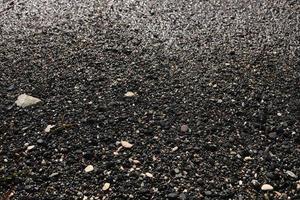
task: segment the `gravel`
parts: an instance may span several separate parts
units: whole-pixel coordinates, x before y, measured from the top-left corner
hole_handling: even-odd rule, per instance
[[[171,194],[176,193],[176,198],[187,199],[276,199],[279,194],[286,198],[297,199],[299,195],[300,155],[300,44],[300,2],[296,0],[263,0],[258,2],[229,0],[146,1],[128,0],[120,1],[50,0],[20,1],[0,1],[0,199],[53,199],[165,199]],[[42,101],[33,106],[21,107],[15,105],[16,98],[23,94],[38,98]],[[133,146],[129,148],[123,147],[119,141],[126,141]],[[266,182],[274,189],[263,191],[262,187]],[[94,169],[87,174],[84,170],[90,165]],[[102,190],[105,183],[110,183],[108,190]],[[173,169],[179,169],[178,175]]]

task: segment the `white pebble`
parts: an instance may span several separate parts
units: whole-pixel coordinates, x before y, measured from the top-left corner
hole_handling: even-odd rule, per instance
[[[89,172],[93,171],[94,169],[95,168],[91,165],[89,165],[83,170],[88,173]]]
[[[265,184],[261,186],[261,190],[265,191],[269,191],[273,190],[273,186],[272,186],[269,184]]]
[[[110,187],[110,183],[105,183],[102,188],[103,191],[105,191],[109,189]]]
[[[45,128],[44,132],[48,133],[49,131],[50,133],[51,128],[55,127],[55,125],[49,125]]]
[[[150,173],[148,172],[144,174],[146,175],[146,176],[150,178],[153,178],[153,175]]]
[[[286,174],[293,178],[297,179],[298,177],[296,174],[291,171],[286,171]]]
[[[22,95],[19,95],[16,101],[15,100],[16,105],[23,108],[39,103],[41,100],[37,98],[24,94],[20,94]]]
[[[33,145],[31,145],[27,147],[27,151],[31,150],[36,146]]]
[[[249,156],[248,156],[244,158],[244,161],[248,161],[253,160],[253,158]]]
[[[174,152],[178,150],[178,147],[177,146],[171,149],[173,150],[170,151]]]
[[[126,92],[124,96],[127,97],[132,97],[136,95],[136,94],[130,91],[127,92],[127,94]]]
[[[121,141],[121,145],[125,148],[132,148],[133,144],[128,143],[130,142],[125,141]]]

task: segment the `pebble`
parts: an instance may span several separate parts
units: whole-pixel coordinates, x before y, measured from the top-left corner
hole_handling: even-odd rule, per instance
[[[182,125],[181,128],[181,132],[187,132],[188,130],[188,126],[186,125]]]
[[[179,199],[182,200],[186,200],[187,199],[187,195],[185,193],[181,193],[179,196]]]
[[[33,145],[31,145],[27,147],[27,151],[31,150],[36,146]]]
[[[146,176],[150,178],[153,178],[153,175],[150,173],[148,172],[144,174],[146,175]]]
[[[298,177],[296,174],[291,171],[286,171],[286,174],[293,178],[297,179]]]
[[[41,139],[38,139],[37,142],[39,144],[43,144],[45,142]]]
[[[15,85],[14,84],[10,85],[7,89],[9,91],[13,91],[15,89]]]
[[[136,94],[130,91],[127,92],[127,94],[126,92],[124,96],[127,97],[132,97],[136,95]]]
[[[180,171],[178,168],[175,168],[174,171],[177,175]]]
[[[206,191],[203,193],[207,196],[211,196],[212,194],[212,192],[210,191]]]
[[[296,188],[299,192],[300,190],[300,180],[296,182],[298,183],[297,184]]]
[[[168,199],[177,199],[178,194],[174,192],[175,193],[169,193],[167,196]]]
[[[105,183],[102,188],[103,191],[105,191],[109,189],[110,187],[110,183]]]
[[[244,158],[244,161],[248,161],[253,160],[253,158],[249,156],[248,156]]]
[[[38,103],[42,101],[41,100],[37,98],[24,94],[21,94],[21,96],[20,94],[15,102],[17,106],[24,108]]]
[[[277,113],[277,116],[282,116],[282,113]]]
[[[54,173],[53,173],[48,177],[50,178],[58,175],[60,173],[56,172]]]
[[[88,173],[89,172],[93,171],[94,169],[95,168],[91,165],[89,165],[83,170]]]
[[[132,148],[133,144],[128,143],[130,142],[125,141],[121,141],[121,145],[125,148]]]
[[[178,150],[178,147],[177,146],[171,149],[173,150],[170,151],[174,152]]]
[[[260,183],[256,180],[252,180],[251,182],[253,186],[258,186],[259,184]]]
[[[265,191],[269,191],[273,190],[273,186],[272,186],[269,184],[265,184],[261,186],[261,190]]]
[[[45,128],[44,132],[48,133],[49,132],[52,130],[50,129],[56,126],[54,125],[49,125]]]
[[[277,136],[276,132],[271,132],[270,134],[269,132],[269,137],[274,139],[274,138],[278,137]]]

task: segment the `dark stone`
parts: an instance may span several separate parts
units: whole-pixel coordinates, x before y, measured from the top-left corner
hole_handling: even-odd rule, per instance
[[[175,193],[169,193],[167,196],[168,199],[177,199],[178,195],[178,194],[174,192]]]
[[[206,191],[204,192],[205,196],[211,196],[212,194],[212,192],[210,191]]]
[[[271,132],[270,134],[269,132],[269,137],[273,139],[277,137],[277,136],[276,132]]]
[[[182,200],[186,200],[187,199],[187,195],[185,193],[181,193],[179,196],[179,199]]]

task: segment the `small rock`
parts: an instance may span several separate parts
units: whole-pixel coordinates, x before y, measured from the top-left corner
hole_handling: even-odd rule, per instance
[[[57,176],[59,173],[57,172],[53,173],[49,176],[49,178]]]
[[[298,177],[296,174],[291,171],[286,171],[286,174],[293,178],[297,179]]]
[[[27,151],[31,150],[36,146],[33,145],[31,145],[27,147]]]
[[[187,195],[185,193],[181,193],[179,196],[179,199],[182,200],[186,200],[187,199]]]
[[[188,130],[188,126],[186,125],[182,125],[181,128],[181,132],[187,132]]]
[[[249,156],[248,156],[244,158],[244,161],[248,161],[253,160],[253,158]]]
[[[175,168],[174,171],[176,174],[180,173],[180,170],[177,168]]]
[[[89,172],[93,171],[94,169],[95,168],[91,165],[89,165],[83,170],[88,173]]]
[[[138,160],[133,160],[132,162],[135,164],[140,164],[140,161]]]
[[[269,132],[269,137],[274,139],[274,138],[278,137],[277,136],[276,132],[271,132],[270,134]]]
[[[110,183],[105,183],[102,188],[103,191],[105,191],[109,189],[110,187]]]
[[[126,92],[124,96],[127,97],[132,97],[136,95],[136,94],[130,91],[127,92],[127,94]]]
[[[38,103],[42,101],[41,100],[37,98],[24,94],[23,94],[19,96],[18,96],[17,100],[14,102],[18,105],[17,106],[24,108]]]
[[[133,144],[128,143],[130,142],[125,141],[121,141],[121,145],[125,148],[132,148]]]
[[[55,125],[48,125],[44,131],[47,133],[50,132],[51,128],[55,127]]]
[[[169,193],[167,196],[168,199],[177,199],[178,194],[174,192],[175,193]]]
[[[269,191],[273,190],[273,186],[272,186],[269,184],[265,184],[261,186],[261,190],[265,191]]]
[[[153,178],[153,175],[150,173],[148,172],[144,174],[146,175],[146,176],[150,178]]]
[[[172,148],[171,152],[174,152],[178,150],[178,149],[177,145],[176,147]]]
[[[252,180],[251,182],[253,186],[258,186],[259,184],[260,183],[256,180]]]
[[[41,139],[38,139],[37,142],[39,144],[43,144],[45,142]]]
[[[206,191],[203,193],[207,196],[211,196],[212,194],[212,192],[210,191]]]
[[[300,191],[300,180],[298,181],[297,182],[297,186],[296,187],[297,191]]]
[[[14,84],[10,85],[7,89],[9,91],[13,91],[15,89],[15,85]]]

